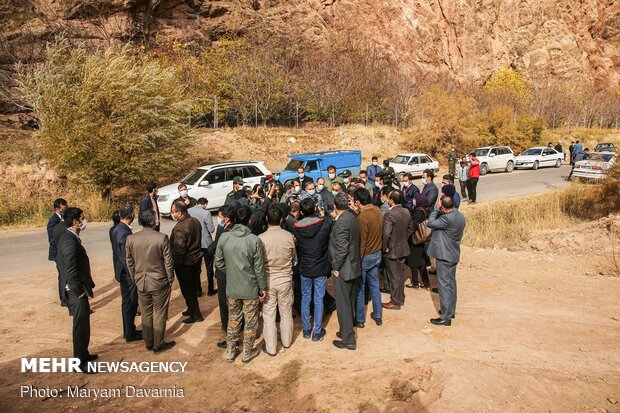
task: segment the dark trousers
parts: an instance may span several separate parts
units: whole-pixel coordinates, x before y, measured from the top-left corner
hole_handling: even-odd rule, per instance
[[[126,340],[132,337],[136,334],[135,318],[138,306],[138,298],[137,289],[135,283],[129,274],[121,274],[120,288],[122,301],[121,305],[122,309],[123,329],[123,335]]]
[[[185,300],[190,317],[194,319],[203,319],[202,314],[199,306],[196,287],[198,278],[200,273],[200,268],[201,262],[190,266],[185,265],[175,266],[175,270],[179,283],[182,294]]]
[[[412,285],[417,286],[430,287],[430,283],[428,273],[426,266],[414,267],[410,267],[411,273],[411,277]]]
[[[441,318],[446,321],[450,321],[455,312],[457,296],[456,273],[457,263],[453,263],[446,261],[437,259],[436,263],[438,283],[438,289],[440,300]]]
[[[386,260],[385,257],[382,257],[382,261],[380,267],[382,275],[383,283],[382,288],[388,290],[390,290],[389,270],[386,264]]]
[[[404,305],[405,296],[404,293],[404,280],[405,258],[386,258],[386,266],[389,271],[391,298],[391,303],[399,305]]]
[[[66,298],[65,295],[65,291],[63,286],[61,282],[60,274],[58,271],[58,290],[60,302],[61,306],[67,306]]]
[[[346,281],[340,276],[338,277],[334,277],[334,289],[336,298],[337,314],[341,335],[341,339],[344,344],[355,344],[355,334],[353,328],[353,319],[355,299],[357,292],[357,279]]]
[[[469,195],[469,200],[473,202],[477,201],[476,200],[476,196],[477,196],[476,190],[479,178],[469,178],[467,182],[468,189]]]
[[[467,181],[460,181],[459,179],[460,188],[462,199],[464,199],[468,198],[467,191]]]
[[[202,249],[203,253],[205,266],[207,275],[208,287],[208,292],[212,292],[214,289],[214,256],[208,253],[208,249]],[[202,291],[201,287],[198,291]]]
[[[228,306],[226,292],[226,281],[225,274],[218,270],[217,269],[216,273],[218,284],[218,302],[219,306],[221,323],[221,327],[224,332],[227,332],[229,314],[228,311]]]
[[[79,358],[82,365],[88,361],[89,353],[88,348],[90,340],[90,309],[88,297],[84,294],[81,298],[77,294],[72,291],[65,291],[65,295],[70,314],[73,318],[73,327],[72,331],[73,339],[73,352],[75,358]]]

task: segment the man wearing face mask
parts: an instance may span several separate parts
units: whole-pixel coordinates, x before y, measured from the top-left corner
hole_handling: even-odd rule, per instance
[[[366,170],[361,170],[360,173],[360,178],[364,184],[364,188],[368,190],[372,196],[373,192],[374,194],[375,183],[374,185],[374,181],[375,180],[371,181],[368,179],[368,175]]]
[[[312,178],[306,175],[305,169],[301,167],[299,168],[298,169],[298,179],[300,183],[302,189],[306,187],[307,182],[314,182]]]
[[[80,359],[80,368],[83,373],[90,374],[97,372],[88,369],[88,362],[98,359],[97,354],[90,354],[88,350],[90,338],[90,309],[88,297],[93,297],[94,282],[91,276],[89,260],[80,238],[80,233],[85,230],[87,222],[81,209],[72,207],[64,210],[64,221],[67,229],[62,235],[58,243],[57,258],[56,262],[58,271],[61,277],[61,284],[64,289],[64,294],[70,314],[73,318],[73,357]]]
[[[328,176],[324,182],[325,187],[330,191],[332,190],[332,186],[334,182],[338,182],[343,183],[343,180],[339,177],[336,176],[336,167],[332,165],[331,165],[327,167]]]
[[[146,188],[148,193],[145,198],[141,201],[139,210],[138,221],[139,225],[143,226],[143,222],[140,222],[140,218],[142,211],[149,209],[154,212],[155,219],[155,223],[153,227],[155,231],[160,231],[160,220],[159,211],[157,203],[157,196],[158,190],[156,182],[149,182]]]
[[[210,296],[216,295],[217,291],[214,287],[214,283],[213,256],[208,255],[208,249],[212,242],[212,235],[215,231],[215,230],[211,213],[206,210],[208,203],[208,199],[202,197],[197,200],[197,205],[188,209],[189,216],[196,218],[201,223],[202,229],[201,247],[203,252],[205,266],[208,282],[208,290],[207,295]],[[202,296],[202,292],[201,278],[199,273],[197,280],[197,292],[198,298]]]
[[[215,251],[221,235],[229,231],[233,228],[234,224],[233,218],[234,214],[234,209],[230,205],[226,205],[219,208],[217,219],[217,227],[214,241],[210,245],[208,248],[208,253],[215,256]],[[215,267],[215,275],[217,279],[218,289],[217,288],[218,299],[218,303],[220,311],[221,327],[225,334],[227,333],[228,319],[228,309],[226,293],[226,273]],[[218,342],[217,346],[222,349],[226,349],[226,339],[222,340],[224,341]]]
[[[175,202],[180,200],[183,201],[187,208],[190,208],[195,206],[197,202],[194,198],[189,196],[187,186],[182,183],[178,185],[179,196],[180,197],[175,200]]]
[[[325,179],[321,177],[321,178],[317,179],[317,183],[316,187],[317,193],[321,198],[325,212],[326,214],[330,214],[334,209],[334,196],[330,190],[325,185]]]
[[[424,195],[429,202],[430,205],[434,205],[437,200],[439,195],[439,191],[436,185],[433,181],[434,177],[434,171],[431,169],[426,169],[423,173],[422,181],[423,187],[421,194]]]
[[[131,224],[134,219],[134,211],[132,205],[125,205],[119,209],[120,222],[115,228],[112,234],[112,241],[114,268],[116,281],[120,283],[121,296],[122,298],[121,303],[123,326],[123,336],[127,342],[139,341],[143,339],[142,332],[136,329],[135,321],[138,305],[138,298],[137,289],[134,281],[129,272],[126,259],[126,241],[128,236],[132,234]]]
[[[344,187],[347,187],[351,181],[352,173],[350,170],[347,169],[343,171],[342,176]]]
[[[371,182],[374,182],[375,180],[376,175],[380,173],[382,170],[381,166],[378,165],[378,158],[377,156],[373,156],[371,165],[369,165],[366,169],[367,174],[368,178]]]
[[[413,210],[413,202],[415,193],[419,193],[420,192],[417,186],[413,184],[413,177],[410,173],[403,175],[403,181],[402,185],[403,187],[403,191],[404,207],[411,211]]]
[[[203,317],[199,306],[196,287],[199,275],[203,253],[201,248],[202,242],[202,230],[201,223],[196,219],[190,216],[187,211],[187,206],[183,200],[178,200],[173,203],[171,210],[171,218],[177,222],[171,233],[170,241],[175,270],[183,296],[187,306],[187,310],[183,312],[183,316],[189,316],[182,322],[188,324],[203,321]]]
[[[323,201],[321,197],[317,192],[314,183],[308,182],[306,184],[305,191],[302,192],[300,196],[300,202],[307,198],[311,198],[315,203],[316,207],[320,210],[324,210],[324,205]]]

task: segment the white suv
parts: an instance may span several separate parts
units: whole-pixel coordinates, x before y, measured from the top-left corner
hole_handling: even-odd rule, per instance
[[[183,183],[187,185],[189,196],[197,199],[203,196],[209,200],[208,209],[213,210],[225,205],[226,196],[232,189],[232,182],[235,176],[239,176],[243,178],[245,185],[253,186],[261,183],[262,178],[271,179],[272,177],[270,172],[265,166],[263,162],[231,162],[212,165],[202,166],[189,173],[184,179],[178,182],[159,188],[157,201],[160,214],[166,216],[170,215],[172,203],[179,197],[178,188],[179,183]]]
[[[514,170],[515,160],[515,156],[511,148],[507,146],[491,146],[487,147],[477,148],[469,152],[474,152],[480,163],[480,174],[484,175],[492,171],[502,171],[511,172]]]

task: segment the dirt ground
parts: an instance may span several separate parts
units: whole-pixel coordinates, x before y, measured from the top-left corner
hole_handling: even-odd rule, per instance
[[[20,373],[20,357],[71,357],[71,319],[57,303],[55,269],[50,265],[49,272],[2,279],[0,324],[3,344],[0,350],[0,412],[112,411],[235,412],[620,412],[620,278],[599,275],[600,257],[590,254],[588,248],[560,250],[547,238],[527,251],[488,250],[465,247],[457,275],[458,289],[457,317],[451,327],[435,327],[428,322],[438,307],[438,294],[423,290],[407,290],[406,304],[401,311],[384,311],[384,326],[377,327],[371,319],[358,333],[357,351],[339,350],[332,345],[338,325],[335,313],[325,322],[328,334],[324,341],[316,343],[301,337],[299,316],[295,320],[295,340],[289,349],[280,348],[277,357],[272,358],[263,353],[245,367],[238,360],[230,366],[215,344],[222,339],[216,297],[201,297],[200,303],[207,320],[190,326],[181,324],[182,299],[177,285],[173,293],[167,339],[178,341],[175,349],[158,355],[145,351],[143,342],[126,344],[122,338],[119,288],[112,275],[111,259],[91,263],[97,287],[93,301],[91,350],[104,361],[189,361],[187,374],[70,374]],[[183,387],[185,398],[102,398],[97,400],[76,398],[20,398],[20,385],[60,387],[79,385],[89,388],[117,387],[135,385],[152,388]],[[583,232],[584,227],[563,234],[564,240]],[[590,240],[597,229],[588,229]]]

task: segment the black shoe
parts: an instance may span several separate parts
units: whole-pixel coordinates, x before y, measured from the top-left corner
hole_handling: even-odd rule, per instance
[[[79,367],[82,373],[85,374],[97,374],[97,371],[94,369],[89,368],[89,367],[88,363],[84,363],[79,366]]]
[[[364,322],[360,322],[354,321],[353,326],[357,328],[365,328],[365,324]]]
[[[98,355],[96,354],[91,354],[87,357],[87,361],[94,361],[98,359]]]
[[[450,326],[452,321],[448,320],[447,321],[440,318],[433,318],[435,319],[431,319],[430,322],[435,325],[446,326]]]
[[[272,357],[275,357],[276,355],[277,354],[273,354],[268,352],[266,347],[266,343],[263,342],[262,347],[262,351],[266,353],[268,355]]]
[[[68,307],[67,302],[65,301],[63,301],[59,304],[63,307]]]
[[[302,331],[303,335],[303,338],[306,339],[310,339],[311,337],[311,331],[309,330],[304,330]]]
[[[126,342],[128,343],[132,342],[144,340],[143,339],[142,331],[138,330],[136,330],[134,334],[127,338],[126,337]]]
[[[217,294],[217,289],[212,289],[214,290],[210,290],[207,292],[207,296],[213,296]]]
[[[334,346],[340,349],[356,350],[356,344],[346,344],[344,343],[340,340],[334,340],[333,343]]]
[[[312,337],[312,341],[317,342],[323,340],[326,334],[326,331],[323,327],[318,334],[314,333]]]
[[[201,322],[205,319],[201,317],[196,319],[197,318],[189,317],[181,321],[186,324],[190,324],[198,322]]]
[[[153,353],[157,354],[170,349],[174,347],[176,344],[176,342],[174,341],[169,341],[171,342],[164,343],[161,347],[157,348],[153,348]]]
[[[182,312],[182,316],[189,316],[191,313],[189,309],[186,310]]]
[[[374,320],[377,326],[381,326],[382,324],[382,318],[376,318],[374,317],[374,313],[371,313],[370,317]]]
[[[242,364],[246,364],[248,363],[255,358],[260,354],[260,352],[257,348],[253,348],[255,349],[252,349],[250,354],[244,356],[242,360]]]
[[[197,293],[197,297],[201,297],[203,295],[203,291],[202,290],[198,290]]]
[[[408,288],[418,289],[421,287],[417,284],[405,284],[405,287]]]
[[[147,345],[145,346],[148,351],[152,351],[153,350],[153,346],[152,345],[148,346],[150,345]]]
[[[430,290],[430,285],[422,285],[420,288],[427,290]]]
[[[438,314],[442,315],[442,311],[440,310],[439,309]],[[454,319],[455,319],[455,314],[453,314],[451,318]]]
[[[223,341],[217,343],[217,347],[221,349],[226,349],[227,347],[227,340],[223,340]]]

